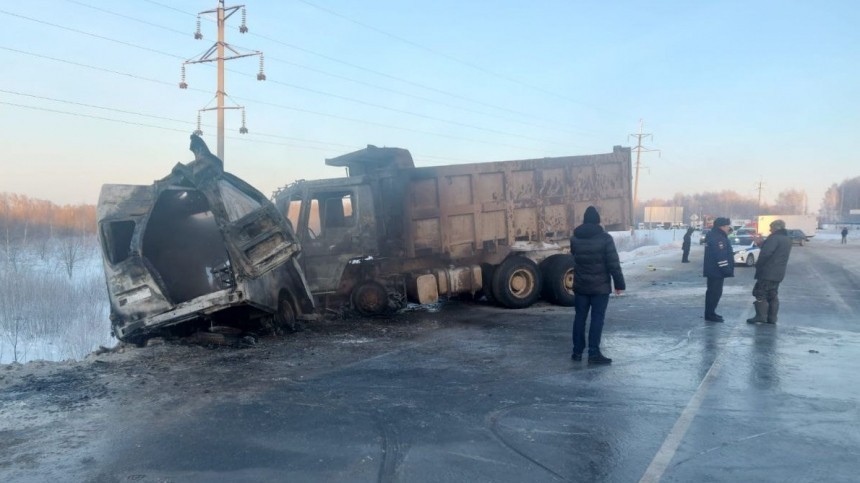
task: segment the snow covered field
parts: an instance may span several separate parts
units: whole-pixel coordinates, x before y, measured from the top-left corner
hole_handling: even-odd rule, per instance
[[[30,246],[11,252],[0,253],[0,364],[16,361],[81,359],[101,345],[112,345],[117,342],[110,335],[109,310],[100,253],[93,237],[73,240],[54,240],[45,246]]]
[[[111,347],[118,342],[110,336],[109,308],[100,254],[94,239],[86,241],[69,277],[68,256],[63,256],[64,245],[60,240],[48,249],[22,250],[13,261],[7,256],[0,260],[0,363],[19,361],[81,359],[100,346]],[[618,248],[625,276],[631,276],[664,259],[680,258],[680,248],[685,230],[640,230],[633,235],[629,232],[611,232]],[[838,230],[817,231],[810,245],[821,243],[838,244],[841,238]],[[849,243],[860,243],[860,232],[852,231],[849,235]],[[697,245],[700,232],[695,232],[692,244]]]

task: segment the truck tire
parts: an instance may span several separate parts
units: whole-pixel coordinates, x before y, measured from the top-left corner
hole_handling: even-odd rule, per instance
[[[502,262],[494,271],[492,284],[493,296],[498,303],[508,308],[516,309],[529,307],[540,297],[542,282],[537,264],[525,257],[519,256],[511,256]]]
[[[540,263],[540,271],[543,277],[543,297],[548,301],[557,305],[569,307],[574,305],[575,296],[573,291],[574,275],[574,261],[573,256],[566,254],[557,254],[549,257]]]
[[[351,296],[351,300],[353,308],[362,315],[369,316],[384,314],[388,309],[388,294],[384,286],[377,282],[370,280],[359,283],[353,290]]]
[[[296,312],[290,296],[283,290],[278,299],[278,304],[277,311],[274,315],[274,328],[276,333],[290,333],[300,331],[301,327],[297,320]]]

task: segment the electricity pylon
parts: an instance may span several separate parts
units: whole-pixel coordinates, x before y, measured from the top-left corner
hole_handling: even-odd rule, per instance
[[[187,89],[186,76],[186,65],[210,62],[217,62],[217,89],[216,93],[217,107],[212,108],[208,107],[198,110],[196,134],[202,135],[201,124],[201,112],[213,110],[217,111],[217,155],[223,162],[224,158],[224,112],[228,109],[238,109],[242,111],[242,125],[239,132],[245,135],[248,131],[245,124],[245,112],[244,107],[238,105],[225,107],[224,103],[226,95],[225,86],[224,61],[253,56],[259,56],[259,70],[256,80],[261,81],[266,79],[264,72],[264,60],[262,51],[254,51],[241,53],[225,41],[225,34],[226,20],[235,13],[241,9],[242,15],[242,22],[239,28],[239,33],[245,33],[249,30],[246,25],[246,13],[244,5],[225,7],[224,0],[219,0],[217,8],[199,13],[197,19],[197,29],[194,35],[195,39],[199,40],[203,38],[201,31],[201,15],[215,14],[217,20],[218,36],[218,41],[196,60],[186,60],[181,66],[181,80],[178,86],[182,89]],[[233,54],[225,58],[225,50],[229,50]]]
[[[638,184],[641,152],[660,152],[660,149],[650,149],[642,146],[642,139],[646,137],[653,137],[652,134],[645,133],[643,132],[644,124],[642,120],[640,119],[639,133],[635,134],[630,134],[629,137],[637,137],[637,145],[634,149],[636,150],[635,175],[634,180],[633,205],[633,217],[634,231],[636,226],[636,218],[638,199]]]

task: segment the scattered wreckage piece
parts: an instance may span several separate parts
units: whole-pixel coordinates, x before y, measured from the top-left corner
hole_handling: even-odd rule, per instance
[[[297,258],[301,248],[293,230],[271,202],[260,192],[239,178],[224,171],[222,161],[210,153],[202,139],[192,134],[191,149],[196,159],[187,164],[178,163],[169,175],[149,186],[108,184],[102,187],[97,209],[99,233],[111,310],[110,315],[114,336],[123,341],[140,342],[156,334],[189,335],[213,325],[258,325],[293,330],[299,319],[312,317],[315,305]]]

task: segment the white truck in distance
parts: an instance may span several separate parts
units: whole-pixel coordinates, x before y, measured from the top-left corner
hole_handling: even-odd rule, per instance
[[[769,224],[775,220],[780,219],[784,221],[788,230],[797,229],[803,231],[804,235],[809,238],[814,236],[818,227],[818,220],[816,215],[763,215],[758,217],[758,232],[764,236],[769,235]]]

